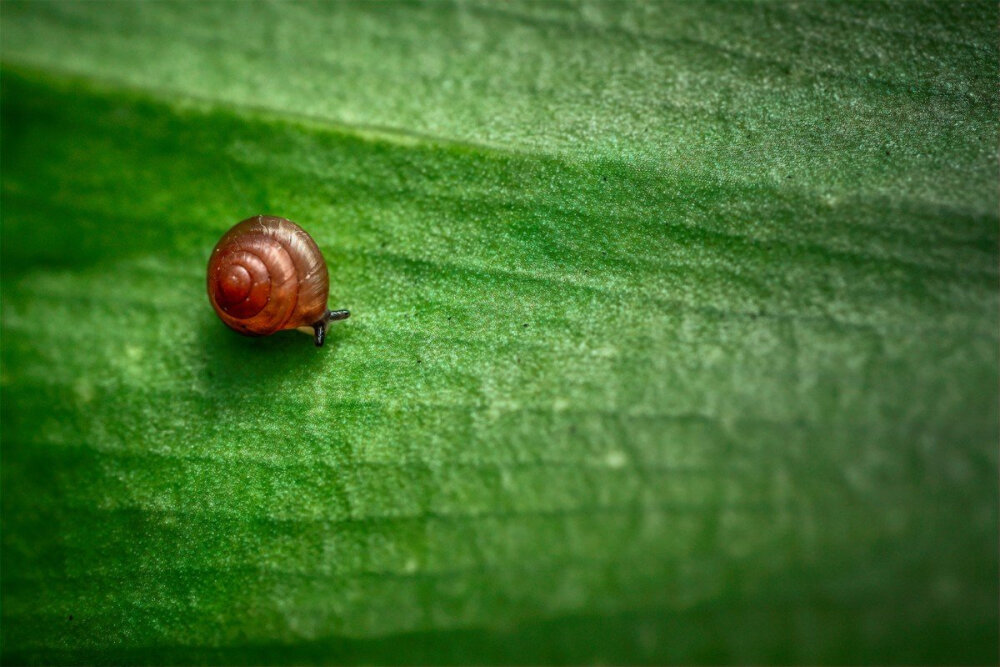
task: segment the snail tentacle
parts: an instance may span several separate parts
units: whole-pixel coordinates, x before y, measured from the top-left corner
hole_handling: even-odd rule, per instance
[[[314,341],[316,347],[322,347],[324,343],[326,334],[327,324],[324,320],[313,324],[314,332]]]

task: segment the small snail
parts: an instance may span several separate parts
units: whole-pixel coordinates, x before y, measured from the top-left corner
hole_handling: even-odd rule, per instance
[[[265,336],[281,330],[296,329],[314,336],[316,346],[322,346],[330,322],[348,318],[350,314],[347,310],[330,311],[327,307],[329,280],[325,260],[313,239],[298,224],[279,217],[258,215],[238,223],[222,236],[209,258],[207,281],[209,299],[215,311],[225,324],[238,333],[248,336]]]

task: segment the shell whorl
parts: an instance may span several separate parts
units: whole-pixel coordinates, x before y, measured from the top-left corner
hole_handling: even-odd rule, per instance
[[[208,271],[208,292],[210,301],[220,318],[231,328],[246,335],[263,336],[280,330],[309,326],[323,318],[326,311],[329,284],[326,264],[316,244],[303,229],[291,221],[271,216],[255,216],[237,224],[220,239],[210,257]]]

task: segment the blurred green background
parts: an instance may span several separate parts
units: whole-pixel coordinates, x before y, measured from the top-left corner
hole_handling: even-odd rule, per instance
[[[2,3],[2,633],[3,662],[763,663],[994,663],[998,657],[998,9],[995,2],[577,3],[6,3]],[[246,340],[225,329],[208,305],[203,279],[209,251],[228,226],[258,212],[290,217],[311,232],[331,266],[331,307],[353,310],[321,350],[297,332]]]

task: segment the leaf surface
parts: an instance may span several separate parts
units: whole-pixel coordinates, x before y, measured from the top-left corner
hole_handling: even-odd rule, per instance
[[[594,4],[28,3],[3,3],[2,280],[3,659],[7,662],[382,662],[393,663],[990,662],[997,656],[998,224],[997,172],[998,102],[995,4]],[[331,306],[353,310],[320,351],[296,332],[246,340],[225,329],[206,302],[203,274],[211,246],[232,223],[259,212],[285,216],[306,226],[331,265]]]

